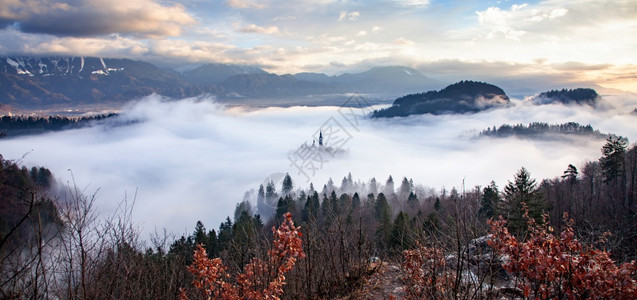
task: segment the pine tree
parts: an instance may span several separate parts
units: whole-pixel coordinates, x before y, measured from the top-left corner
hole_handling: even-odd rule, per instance
[[[390,247],[394,247],[403,250],[413,247],[411,237],[410,227],[410,223],[408,215],[400,211],[394,221],[393,227],[391,233],[390,243]]]
[[[395,193],[394,184],[394,182],[392,176],[390,175],[387,180],[386,183],[384,190],[384,192],[386,196],[390,196]]]
[[[263,207],[263,211],[259,211],[260,214],[269,217],[273,215],[275,211],[275,206],[279,197],[278,193],[276,192],[276,188],[274,183],[271,181],[266,185],[265,194],[265,204]]]
[[[257,210],[259,214],[262,214],[267,215],[266,212],[267,208],[266,207],[266,203],[265,190],[263,184],[261,184],[258,191],[257,196]]]
[[[390,207],[384,193],[379,193],[376,199],[374,207],[376,219],[380,220],[385,212],[390,212]]]
[[[229,217],[228,217],[225,222],[221,223],[219,228],[218,239],[218,247],[219,251],[225,250],[229,247],[233,237],[233,224]]]
[[[341,184],[341,193],[348,193],[351,187],[349,184],[347,177],[343,177]]]
[[[368,186],[368,193],[371,194],[376,194],[378,192],[378,188],[376,179],[374,178],[372,178]]]
[[[315,191],[309,196],[308,197],[304,207],[303,214],[303,221],[308,222],[315,220],[319,217],[318,216],[320,208],[320,202],[318,193]]]
[[[282,191],[283,195],[289,195],[293,190],[293,183],[292,179],[288,173],[286,173],[282,183]]]
[[[340,212],[339,205],[339,201],[335,191],[332,191],[330,194],[329,201],[330,207],[332,212],[336,215],[338,215]]]
[[[234,214],[234,218],[235,222],[236,222],[244,211],[248,213],[247,214],[251,216],[252,214],[252,209],[251,205],[249,201],[241,201],[243,202],[237,204],[235,210]]]
[[[408,197],[407,199],[407,203],[410,208],[413,209],[417,208],[419,204],[419,201],[416,194],[414,192],[410,192]]]
[[[411,185],[409,181],[406,177],[404,177],[401,183],[399,190],[399,197],[401,201],[406,201],[409,195],[412,191]]]
[[[201,221],[197,221],[195,228],[195,229],[192,235],[195,245],[203,244],[205,245],[208,239],[208,237],[206,233],[206,229]]]
[[[492,182],[486,187],[483,190],[481,201],[481,205],[478,213],[481,218],[487,219],[492,218],[498,215],[499,211],[500,202],[501,200],[497,185],[494,181],[490,181]]]
[[[217,236],[216,230],[212,229],[208,232],[208,239],[206,243],[206,249],[210,259],[211,258],[218,257],[219,255]]]
[[[336,190],[334,183],[331,177],[328,180],[326,187],[327,189],[327,193],[331,192]]]
[[[354,193],[354,194],[352,198],[352,202],[351,207],[352,205],[352,210],[358,210],[361,204],[360,198],[358,193]]]
[[[523,217],[524,213],[524,206],[526,205],[529,211],[529,216],[539,222],[541,222],[541,215],[544,208],[541,201],[541,196],[538,191],[536,181],[530,177],[530,173],[523,167],[516,173],[514,182],[509,181],[504,190],[505,197],[502,212],[506,219],[511,232],[517,236],[521,237],[526,231],[526,221]]]
[[[578,174],[578,170],[577,169],[574,165],[570,164],[569,164],[567,168],[568,169],[564,171],[562,176],[560,177],[564,180],[570,183],[570,184],[574,184],[576,182]]]
[[[392,225],[392,220],[391,218],[392,214],[391,209],[385,196],[383,193],[379,193],[375,201],[374,206],[374,210],[376,219],[379,223],[376,232],[376,236],[378,243],[379,247],[384,250],[388,247],[390,241]]]
[[[600,162],[602,169],[602,173],[604,177],[604,182],[609,183],[613,181],[617,178],[623,175],[623,171],[624,159],[626,151],[626,146],[627,142],[624,138],[620,137],[615,138],[609,137],[606,144],[603,146],[602,151],[603,156],[600,158]]]

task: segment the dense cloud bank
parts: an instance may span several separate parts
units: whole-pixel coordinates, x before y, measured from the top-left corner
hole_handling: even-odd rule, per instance
[[[633,95],[605,97],[602,108],[555,105],[534,106],[514,99],[514,107],[467,115],[419,116],[379,120],[352,118],[368,111],[342,109],[338,107],[307,107],[271,108],[256,110],[223,107],[210,99],[187,99],[179,101],[164,101],[153,95],[126,108],[120,116],[92,127],[42,135],[0,140],[0,152],[7,159],[19,159],[26,153],[20,164],[49,167],[60,182],[72,182],[74,176],[76,184],[88,194],[97,191],[98,205],[105,215],[115,210],[117,203],[125,197],[133,198],[136,192],[135,220],[141,224],[145,234],[164,227],[175,233],[187,232],[198,219],[215,228],[227,215],[231,215],[237,202],[242,200],[245,192],[258,187],[269,174],[290,172],[297,187],[308,188],[307,178],[290,163],[303,143],[311,145],[321,127],[326,131],[326,143],[349,150],[347,154],[334,158],[325,156],[321,165],[315,160],[317,170],[303,169],[314,184],[322,186],[331,176],[337,184],[348,173],[365,182],[374,177],[382,184],[390,174],[397,180],[405,176],[413,179],[415,183],[438,189],[466,186],[485,185],[494,180],[502,187],[522,165],[536,178],[551,178],[560,175],[570,163],[580,167],[585,161],[599,158],[603,140],[570,138],[566,142],[507,139],[474,138],[480,130],[506,123],[512,124],[535,122],[562,123],[571,121],[591,125],[601,131],[626,136],[633,142],[637,139],[636,115],[630,113],[637,105],[637,98]],[[340,129],[340,137],[330,134]]]

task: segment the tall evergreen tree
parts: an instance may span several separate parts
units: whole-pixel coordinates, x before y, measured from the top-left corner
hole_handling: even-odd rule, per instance
[[[247,214],[251,216],[252,214],[252,207],[249,201],[241,201],[243,202],[237,204],[235,210],[234,214],[234,218],[235,222],[236,222],[244,211],[248,213]]]
[[[378,191],[378,185],[376,179],[373,177],[370,181],[368,187],[368,193],[371,194],[376,194]]]
[[[315,220],[319,217],[318,216],[320,208],[320,202],[318,193],[315,190],[312,194],[307,197],[307,200],[304,207],[303,214],[303,221],[308,222]]]
[[[195,245],[203,244],[205,246],[207,242],[208,238],[205,227],[201,221],[197,221],[194,232],[193,233],[193,238]]]
[[[396,248],[400,250],[404,250],[409,249],[413,247],[411,233],[411,229],[409,218],[407,214],[400,211],[394,221],[393,227],[391,232],[390,243],[390,247]]]
[[[376,233],[380,248],[386,250],[390,241],[392,225],[391,215],[392,215],[390,207],[383,193],[379,193],[376,200],[376,204],[375,208],[376,216],[379,222],[378,229],[377,227]]]
[[[211,229],[208,233],[208,239],[206,245],[206,249],[209,258],[214,258],[219,256],[219,251],[218,247],[217,234],[215,230]]]
[[[348,177],[343,177],[341,185],[341,193],[348,193],[350,191],[351,187],[347,178]]]
[[[259,189],[257,195],[257,210],[259,214],[262,214],[267,215],[267,214],[265,191],[263,184],[260,184]]]
[[[401,201],[406,201],[409,195],[412,191],[411,185],[409,181],[406,177],[404,177],[399,188],[399,197]]]
[[[419,203],[419,201],[416,194],[414,192],[410,192],[408,197],[407,200],[407,205],[412,209],[414,209],[418,207]]]
[[[257,230],[253,218],[245,211],[243,211],[232,227],[232,241],[230,250],[228,254],[238,262],[238,266],[242,270],[243,266],[248,263],[251,258],[254,257],[257,242],[256,238]]]
[[[499,212],[500,200],[501,202],[500,194],[497,186],[495,182],[491,180],[491,183],[483,189],[480,208],[478,213],[480,217],[488,219],[497,216]]]
[[[352,202],[351,207],[352,205],[352,210],[358,210],[360,208],[361,202],[360,198],[358,193],[354,193],[354,195],[352,197]]]
[[[271,181],[266,185],[265,194],[265,204],[263,207],[263,211],[260,210],[259,213],[269,218],[270,217],[274,214],[277,203],[277,198],[278,200],[279,196],[276,190],[275,184]]]
[[[336,188],[333,181],[331,177],[328,180],[326,187],[327,189],[327,193],[329,193],[336,190]]]
[[[218,236],[218,247],[219,251],[225,250],[229,247],[233,237],[233,224],[229,217],[227,217],[226,221],[220,224]]]
[[[530,177],[530,173],[523,167],[515,174],[514,182],[509,181],[504,190],[505,200],[502,211],[507,221],[508,226],[511,232],[520,238],[526,231],[526,221],[523,217],[524,213],[523,206],[525,203],[528,208],[530,217],[535,219],[537,222],[541,222],[541,215],[544,208],[542,202],[541,196],[538,191],[536,181]]]
[[[615,138],[609,137],[606,143],[602,149],[602,155],[604,155],[600,158],[600,162],[602,169],[602,173],[604,177],[604,182],[608,183],[618,178],[623,175],[624,169],[623,171],[625,152],[626,154],[626,146],[627,142],[624,138],[620,137]]]
[[[384,192],[385,196],[388,197],[395,193],[394,182],[392,176],[390,175],[387,180],[385,185]]]
[[[293,183],[292,179],[288,173],[286,173],[282,183],[282,194],[284,195],[288,195],[292,193],[293,189]]]
[[[376,199],[374,208],[376,217],[379,221],[381,219],[384,213],[389,212],[389,216],[391,216],[391,210],[387,200],[384,194],[385,193],[379,193]]]
[[[578,170],[577,169],[574,165],[570,164],[569,164],[566,170],[564,171],[562,176],[560,177],[564,180],[570,183],[570,184],[574,184],[576,182],[578,174]]]

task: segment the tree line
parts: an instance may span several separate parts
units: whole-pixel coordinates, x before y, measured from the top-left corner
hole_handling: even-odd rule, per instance
[[[7,115],[0,117],[0,137],[7,137],[39,133],[50,131],[56,131],[82,127],[88,125],[93,122],[113,117],[117,115],[116,113],[109,113],[87,116],[74,117],[60,116],[9,116]]]
[[[509,125],[511,124],[504,124],[498,127],[488,128],[480,132],[478,136],[499,137],[508,137],[512,136],[523,137],[539,137],[553,134],[566,135],[587,136],[595,138],[604,139],[611,137],[617,138],[615,134],[603,133],[593,128],[590,124],[586,125],[582,125],[576,122],[568,122],[560,124],[552,124],[540,122],[532,122],[527,125],[523,124]]]

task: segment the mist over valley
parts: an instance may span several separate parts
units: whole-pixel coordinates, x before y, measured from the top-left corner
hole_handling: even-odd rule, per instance
[[[354,179],[366,184],[372,177],[382,184],[390,174],[397,180],[407,176],[421,186],[438,190],[486,185],[492,180],[503,186],[521,166],[526,167],[536,179],[558,177],[570,163],[580,167],[584,162],[597,159],[605,139],[589,137],[567,137],[548,140],[509,138],[476,138],[481,130],[505,124],[544,122],[553,124],[571,122],[591,125],[595,129],[627,137],[631,141],[637,138],[637,128],[632,126],[635,116],[625,112],[637,104],[637,99],[632,95],[605,96],[602,108],[558,104],[536,105],[529,101],[511,99],[512,106],[469,114],[423,115],[384,119],[370,118],[372,111],[383,107],[300,106],[259,108],[229,107],[205,97],[176,100],[150,96],[129,104],[116,116],[99,121],[89,127],[0,140],[4,158],[18,161],[28,166],[45,166],[51,169],[59,183],[76,185],[90,194],[97,191],[98,205],[105,215],[114,210],[121,199],[136,197],[134,215],[146,234],[163,227],[174,233],[186,232],[194,220],[202,220],[209,224],[219,224],[247,194],[247,199],[256,205],[256,190],[272,174],[291,174],[297,188],[307,189],[311,182],[319,189],[331,178],[338,186],[341,178],[351,172]],[[297,168],[293,163],[294,154],[304,144],[318,143],[318,133],[321,129],[326,136],[334,131],[332,140],[325,143],[347,150],[347,155],[335,157],[326,154],[315,170]]]

